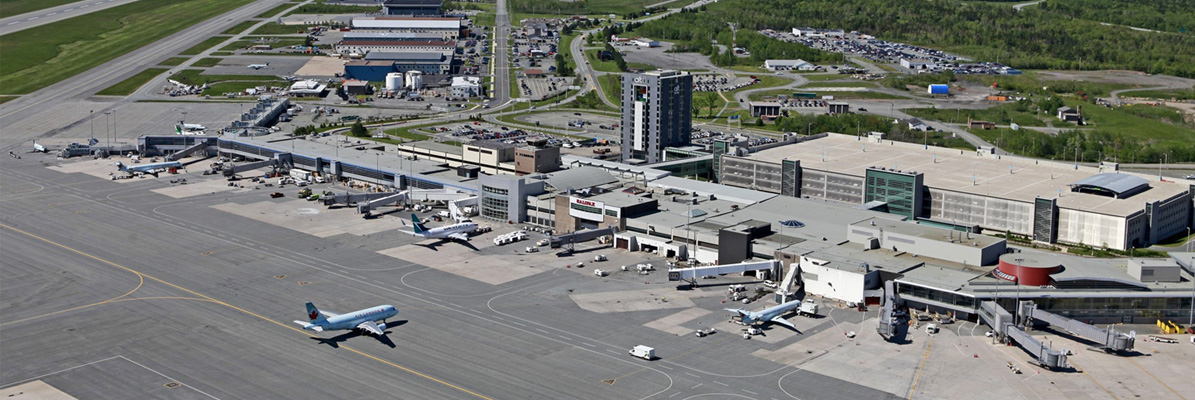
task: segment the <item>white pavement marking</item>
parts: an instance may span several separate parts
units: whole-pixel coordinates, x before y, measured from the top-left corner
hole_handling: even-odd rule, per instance
[[[680,392],[678,392],[673,394],[669,396],[667,397],[670,398],[671,398],[676,396],[682,393]]]
[[[689,372],[685,372],[685,374],[693,377],[700,378],[700,376],[693,374]]]
[[[713,383],[724,386],[729,387],[729,385],[727,384],[716,381],[710,381]]]
[[[747,389],[739,389],[742,390],[744,392],[754,395],[758,395],[758,393],[746,390]]]
[[[673,370],[673,368],[663,365],[659,365],[658,367],[669,370]]]
[[[214,399],[219,400],[219,399],[209,394],[202,391],[159,372],[127,358],[123,356],[119,356],[119,357],[144,369],[154,373],[162,377],[167,379],[178,383],[182,385],[208,397]]]
[[[581,344],[587,346],[591,347],[596,348],[596,346],[592,344],[583,342],[581,342]]]
[[[573,340],[570,338],[565,336],[559,335],[557,335],[558,337],[563,339],[566,340]]]
[[[702,383],[698,383],[698,384],[690,388],[689,390],[692,390],[703,385]]]
[[[16,385],[22,383],[39,379],[45,377],[58,374],[79,368],[88,366],[99,363],[118,358],[122,358],[119,356],[115,356],[103,359],[84,364],[77,365],[34,377],[19,381],[6,384],[0,386],[7,387]]]

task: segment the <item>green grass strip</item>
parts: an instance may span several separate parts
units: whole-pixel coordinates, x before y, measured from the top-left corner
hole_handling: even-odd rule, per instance
[[[114,85],[95,93],[98,95],[117,96],[125,96],[130,95],[153,78],[167,71],[167,68],[151,68],[140,72]]]
[[[191,26],[238,7],[248,4],[251,0],[212,0],[198,1],[176,0],[135,1],[134,2],[0,36],[0,54],[8,55],[0,65],[0,92],[7,94],[24,94],[49,86],[126,54]]]

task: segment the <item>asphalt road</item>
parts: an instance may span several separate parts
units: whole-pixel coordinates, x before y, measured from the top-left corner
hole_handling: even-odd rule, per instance
[[[497,0],[495,22],[495,28],[491,33],[495,43],[492,50],[493,58],[491,65],[493,69],[494,89],[490,94],[491,98],[486,104],[496,111],[509,105],[510,99],[510,69],[509,38],[511,30],[506,0]]]
[[[84,0],[18,15],[10,16],[0,19],[0,36],[50,23],[129,3],[138,0]]]

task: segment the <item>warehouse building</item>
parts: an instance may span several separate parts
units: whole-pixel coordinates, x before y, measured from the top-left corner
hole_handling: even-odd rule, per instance
[[[418,33],[438,33],[441,40],[455,40],[468,35],[468,29],[463,25],[460,18],[420,17],[357,17],[352,19],[352,27],[353,31],[371,32]]]
[[[333,45],[336,53],[351,55],[366,55],[372,52],[455,52],[457,46],[455,40],[438,40],[434,41],[426,40],[343,40]]]
[[[1101,173],[1101,169],[1062,163],[882,140],[877,137],[860,138],[852,135],[831,134],[822,138],[764,150],[748,156],[723,155],[715,162],[720,183],[790,196],[817,199],[881,209],[919,221],[1023,236],[1038,242],[1093,246],[1121,250],[1145,247],[1186,231],[1195,216],[1195,183],[1188,181],[1159,181],[1128,173]]]
[[[443,0],[386,0],[383,2],[384,14],[394,16],[416,16],[421,17],[434,16],[438,16],[442,14],[443,4]]]
[[[392,72],[403,72],[417,71],[430,75],[446,75],[452,72],[453,57],[452,53],[434,52],[387,52],[375,51],[366,55],[364,60],[358,60],[350,61],[345,64],[345,75],[350,78],[369,81],[384,82],[386,75]]]
[[[773,71],[786,71],[790,70],[805,71],[814,71],[819,69],[819,67],[813,64],[799,59],[794,60],[765,60],[764,68]]]

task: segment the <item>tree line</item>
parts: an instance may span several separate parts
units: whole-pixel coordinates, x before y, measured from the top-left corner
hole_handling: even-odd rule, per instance
[[[1195,35],[1185,34],[1142,32],[1072,16],[1046,8],[1028,7],[1019,12],[1005,4],[966,3],[950,1],[895,2],[878,0],[724,0],[708,5],[707,11],[677,13],[637,28],[636,34],[683,43],[686,51],[714,54],[712,40],[727,46],[734,41],[728,22],[738,25],[737,43],[752,52],[751,62],[769,58],[802,58],[808,61],[822,61],[829,57],[799,44],[781,42],[753,32],[764,29],[786,30],[803,26],[861,31],[888,40],[910,43],[959,53],[984,61],[996,61],[1023,69],[1125,69],[1195,78]],[[726,65],[731,59],[719,56],[713,57],[716,64]],[[1074,0],[1114,2],[1123,0]],[[1160,3],[1165,0],[1145,0]]]

